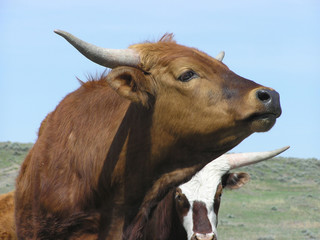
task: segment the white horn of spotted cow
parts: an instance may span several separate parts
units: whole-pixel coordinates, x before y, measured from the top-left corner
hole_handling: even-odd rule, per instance
[[[222,51],[215,57],[218,61],[221,61],[222,62],[225,55],[225,53],[226,52]]]
[[[282,148],[271,151],[261,152],[242,153],[226,154],[224,155],[228,161],[229,165],[230,165],[230,169],[233,169],[257,163],[271,158],[276,156],[290,148],[290,146],[287,146]]]
[[[100,65],[110,68],[114,68],[118,66],[126,66],[137,67],[140,62],[140,58],[138,53],[132,49],[109,49],[96,46],[92,44],[86,42],[78,38],[67,32],[60,30],[54,30],[54,32],[66,39],[69,43],[73,45],[76,49],[86,57],[92,61]]]

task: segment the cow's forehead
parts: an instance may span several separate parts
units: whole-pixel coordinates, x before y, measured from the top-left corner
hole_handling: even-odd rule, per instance
[[[228,68],[223,64],[215,60],[210,56],[203,52],[195,48],[184,46],[176,43],[172,41],[162,41],[154,43],[146,43],[133,45],[130,47],[138,51],[140,56],[141,65],[144,70],[148,70],[157,65],[161,65],[166,66],[170,64],[173,60],[183,58],[186,63],[189,60],[194,62],[198,62],[202,65],[206,65],[214,63],[222,65]]]
[[[217,160],[218,161],[213,161],[207,165],[200,171],[188,182],[181,185],[180,184],[180,188],[183,194],[185,194],[189,201],[192,202],[197,201],[201,201],[209,204],[213,202],[214,198],[217,188],[221,181],[221,177],[228,171],[230,167],[225,161],[221,161]]]

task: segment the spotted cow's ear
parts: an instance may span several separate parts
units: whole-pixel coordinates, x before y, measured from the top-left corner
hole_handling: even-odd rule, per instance
[[[151,82],[144,73],[140,70],[132,67],[123,66],[119,67],[113,69],[108,75],[106,79],[110,86],[120,95],[128,99],[133,102],[140,103],[144,106],[149,106],[151,93],[152,91]]]
[[[238,172],[240,173],[229,173],[225,174],[222,178],[222,186],[230,189],[236,189],[240,188],[250,180],[250,178],[249,174],[242,172]]]

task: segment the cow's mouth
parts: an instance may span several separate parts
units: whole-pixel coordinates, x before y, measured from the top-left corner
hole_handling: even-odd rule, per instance
[[[266,113],[260,114],[261,113],[256,113],[247,118],[251,126],[252,131],[255,132],[264,132],[270,130],[274,125],[276,121],[276,120],[280,115],[280,113]]]

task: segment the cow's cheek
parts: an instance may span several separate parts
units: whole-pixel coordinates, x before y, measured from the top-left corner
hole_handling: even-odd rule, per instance
[[[191,239],[193,235],[193,226],[192,211],[188,211],[188,214],[187,215],[183,217],[182,222],[183,225],[187,233],[188,239]]]

